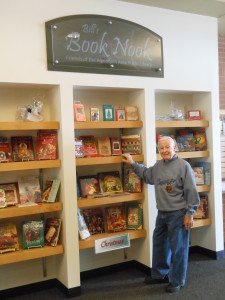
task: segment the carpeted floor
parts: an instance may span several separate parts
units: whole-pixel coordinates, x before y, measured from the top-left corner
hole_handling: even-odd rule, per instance
[[[193,253],[189,255],[189,261],[186,285],[178,294],[169,294],[165,292],[165,284],[156,285],[152,286],[144,284],[145,273],[136,269],[131,269],[115,272],[112,274],[106,275],[84,280],[82,280],[81,288],[82,292],[81,296],[70,299],[89,300],[142,300],[157,299],[155,300],[178,299],[189,299],[196,300],[200,299],[209,300],[225,300],[225,258],[219,260],[215,260],[199,254]],[[56,288],[51,288],[46,290],[36,292],[21,296],[10,298],[7,300],[45,300],[49,299],[57,300],[68,299],[61,291]]]

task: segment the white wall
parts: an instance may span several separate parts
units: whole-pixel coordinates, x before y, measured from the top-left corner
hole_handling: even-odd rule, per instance
[[[70,167],[75,164],[73,144],[73,127],[72,96],[73,86],[95,86],[139,88],[145,90],[146,100],[147,155],[146,162],[149,166],[155,162],[155,148],[153,144],[155,127],[155,90],[208,91],[212,93],[212,103],[213,121],[218,119],[219,111],[218,84],[217,31],[217,20],[213,18],[136,5],[109,0],[86,0],[78,1],[41,0],[37,1],[25,0],[16,1],[10,0],[6,1],[0,0],[0,35],[1,39],[0,62],[0,82],[19,83],[38,83],[59,85],[61,101],[59,119],[61,126],[60,132],[61,140],[63,197],[64,207],[63,213],[64,223],[63,228],[65,252],[63,258],[58,259],[57,269],[54,263],[50,264],[50,278],[57,277],[69,289],[80,285],[80,266],[78,252],[78,240],[76,224],[76,208],[75,185],[75,169]],[[163,41],[165,78],[151,78],[58,72],[47,71],[45,32],[45,22],[60,17],[77,14],[98,14],[107,15],[124,19],[137,23],[148,28],[161,36]],[[37,261],[24,263],[26,267],[26,274],[21,271],[22,269],[20,264],[1,267],[0,271],[4,276],[4,281],[0,280],[0,289],[5,289],[16,286],[44,280],[41,270],[36,270]],[[215,231],[211,231],[211,237],[214,243],[210,245],[210,250],[219,251],[223,249],[222,230],[222,212],[218,211]],[[214,176],[220,183],[220,160],[219,145],[219,133],[217,123],[213,129],[213,139]],[[149,232],[151,241],[156,212],[153,189],[149,188],[149,202],[150,208]],[[221,207],[221,197],[220,186],[214,185],[216,207]],[[99,267],[108,263],[106,254],[99,263]],[[147,258],[147,264],[151,265],[151,259]],[[36,271],[33,276],[33,267]]]

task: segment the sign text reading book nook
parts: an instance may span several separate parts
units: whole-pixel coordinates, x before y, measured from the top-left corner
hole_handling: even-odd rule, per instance
[[[77,15],[56,19],[46,23],[47,52],[48,56],[48,70],[63,71],[113,74],[142,76],[163,77],[163,65],[162,42],[161,37],[144,27],[128,21],[112,17],[95,15]]]

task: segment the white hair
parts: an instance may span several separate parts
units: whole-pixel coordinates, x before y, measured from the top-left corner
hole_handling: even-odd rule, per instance
[[[165,140],[169,140],[170,142],[174,147],[175,143],[173,139],[174,138],[172,138],[169,136],[163,136],[159,139],[158,143]]]

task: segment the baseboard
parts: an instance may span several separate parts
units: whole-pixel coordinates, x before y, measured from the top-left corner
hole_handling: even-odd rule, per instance
[[[81,272],[80,277],[81,275],[81,280],[84,280],[89,278],[103,275],[110,274],[114,272],[122,270],[131,268],[135,268],[139,269],[145,273],[148,274],[150,274],[150,268],[134,260],[126,262],[125,262],[108,266],[95,269]]]
[[[189,253],[199,253],[212,258],[218,260],[224,258],[224,250],[218,251],[217,252],[212,250],[207,249],[199,246],[191,246],[189,249]]]
[[[56,287],[62,291],[67,297],[68,298],[76,297],[81,295],[81,290],[80,286],[78,287],[73,288],[69,289],[64,286],[61,282],[56,279],[50,279],[52,280],[48,280],[40,282],[22,286],[8,289],[0,291],[1,296],[0,297],[1,300],[5,300],[16,296],[21,296],[34,293],[34,292],[41,291]]]

